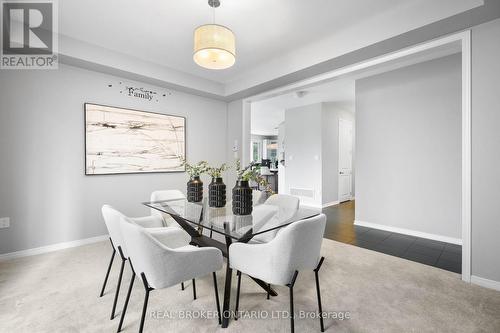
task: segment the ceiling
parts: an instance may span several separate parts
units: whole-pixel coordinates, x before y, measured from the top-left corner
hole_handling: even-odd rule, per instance
[[[350,73],[334,79],[297,88],[286,90],[281,93],[276,93],[270,92],[268,96],[263,96],[251,102],[251,133],[261,135],[278,135],[277,126],[285,120],[285,110],[297,107],[324,102],[334,102],[338,107],[348,111],[355,112],[355,84],[356,80],[420,63],[452,55],[461,52],[461,46],[459,42],[453,42],[448,44],[429,49],[367,68]]]
[[[251,107],[251,133],[262,135],[277,135],[277,126],[285,120],[285,110],[301,106],[324,102],[334,102],[341,106],[343,109],[354,112],[355,93],[355,80],[352,78],[346,78],[325,83],[302,90],[306,93],[302,97],[298,97],[295,91],[260,101],[252,102]]]
[[[349,110],[354,111],[355,85],[355,80],[352,78],[345,78],[332,81],[311,87],[301,90],[305,93],[302,97],[298,97],[295,91],[260,101],[252,103],[252,110],[261,106],[265,106],[280,109],[286,109],[323,102],[335,102],[344,104]]]
[[[234,31],[237,39],[237,61],[234,67],[222,71],[206,70],[195,65],[192,59],[193,29],[199,25],[211,22],[212,14],[206,0],[143,0],[139,1],[125,0],[59,0],[59,31],[62,35],[112,53],[113,57],[128,56],[162,68],[169,68],[202,79],[224,85],[221,95],[227,95],[359,48],[467,10],[482,4],[482,0],[308,0],[221,0],[221,6],[216,11],[216,22],[227,26]],[[78,56],[78,47],[72,45],[74,58]],[[110,53],[106,53],[108,63],[113,63]],[[67,45],[60,45],[64,49],[69,50]]]
[[[270,136],[278,134],[278,126],[284,121],[285,117],[285,109],[272,107],[272,106],[264,104],[257,105],[255,106],[252,102],[251,117],[251,134],[256,135]]]

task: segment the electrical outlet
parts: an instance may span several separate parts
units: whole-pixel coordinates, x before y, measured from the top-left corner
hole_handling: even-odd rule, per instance
[[[10,218],[8,217],[4,217],[6,218],[0,218],[0,229],[9,228],[10,226]]]

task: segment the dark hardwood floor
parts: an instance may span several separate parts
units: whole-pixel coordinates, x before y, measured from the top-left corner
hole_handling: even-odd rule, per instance
[[[422,238],[369,228],[354,225],[354,215],[355,201],[350,201],[322,209],[327,217],[327,223],[325,231],[325,237],[334,240],[358,246],[364,248],[399,257],[440,268],[461,274],[461,246]]]

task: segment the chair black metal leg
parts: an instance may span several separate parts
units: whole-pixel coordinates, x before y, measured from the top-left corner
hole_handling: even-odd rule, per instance
[[[271,299],[270,298],[270,294],[271,284],[268,284],[267,296],[267,300]]]
[[[195,301],[197,297],[196,296],[196,288],[195,279],[192,279],[193,293],[193,298]]]
[[[294,333],[294,309],[293,292],[293,287],[290,287],[290,311],[291,329],[291,333]]]
[[[105,289],[108,279],[110,272],[114,259],[116,252],[116,251],[113,245],[111,238],[110,239],[111,245],[113,250],[111,258],[108,266],[106,275],[104,281],[99,297],[102,297],[104,294]]]
[[[291,283],[287,285],[289,287],[290,293],[290,311],[291,329],[291,333],[294,333],[294,308],[293,293],[293,289],[298,273],[298,271],[295,271],[293,276],[292,279]]]
[[[184,291],[185,287],[184,286],[184,282],[181,282],[181,290]]]
[[[145,297],[144,301],[142,314],[140,323],[139,332],[140,333],[142,333],[144,325],[147,308],[149,297],[149,292],[154,289],[150,287],[149,287],[148,283],[144,274],[145,273],[141,273],[141,277],[145,288]]]
[[[129,287],[125,301],[121,315],[119,325],[117,331],[118,332],[120,332],[121,331],[124,319],[127,309],[131,293],[135,279],[135,272],[132,265],[132,262],[129,260],[130,265],[132,270],[132,274]]]
[[[237,291],[236,298],[235,315],[235,320],[238,320],[239,315],[238,310],[239,312],[239,300],[240,296],[241,278],[241,272],[239,271],[237,271],[238,280],[237,283]]]
[[[121,284],[123,273],[125,262],[126,260],[121,249],[121,247],[118,247],[119,252],[122,258],[122,262],[121,264],[119,276],[115,294],[112,310],[110,319],[113,320],[115,316],[115,312],[118,298],[121,285]]]
[[[218,290],[218,286],[217,281],[216,272],[213,272],[214,290],[218,316],[218,322],[220,326],[222,323],[220,306]]]
[[[324,324],[322,307],[320,290],[319,279],[319,275],[318,277],[319,270],[324,260],[324,256],[323,258],[322,256],[317,267],[314,271],[315,273],[316,287],[318,304],[321,332],[324,332]]]

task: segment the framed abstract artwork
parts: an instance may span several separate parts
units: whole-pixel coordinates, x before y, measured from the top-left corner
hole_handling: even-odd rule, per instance
[[[85,175],[92,175],[173,172],[185,172],[185,167],[181,164],[185,157],[186,131],[186,119],[183,117],[87,103],[84,104],[85,119]]]

